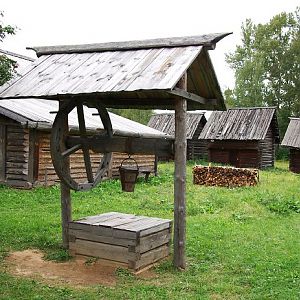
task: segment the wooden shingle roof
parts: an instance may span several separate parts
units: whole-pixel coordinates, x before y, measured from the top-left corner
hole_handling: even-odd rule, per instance
[[[290,118],[290,122],[288,126],[287,130],[282,141],[281,145],[284,146],[295,148],[299,148],[300,150],[300,118]]]
[[[173,136],[175,135],[175,114],[173,113],[159,113],[161,114],[156,114],[151,116],[149,123],[148,121],[148,126]],[[207,121],[204,115],[204,113],[195,113],[189,112],[186,117],[187,119],[187,139],[198,139],[199,135],[199,131],[197,131],[197,129],[201,124],[201,127],[203,127]],[[196,136],[196,131],[198,134],[198,136]]]
[[[200,135],[199,139],[224,140],[263,140],[266,136],[268,130],[270,126],[273,126],[275,138],[275,142],[279,144],[279,133],[276,112],[276,108],[272,107],[268,108],[263,107],[259,108],[237,108],[229,109],[226,111],[213,111],[209,119]]]
[[[13,120],[28,128],[35,128],[43,130],[51,130],[56,113],[50,113],[58,110],[58,101],[53,101],[38,99],[8,99],[0,101],[0,114]],[[164,133],[134,121],[109,112],[113,129],[113,133],[116,135],[140,137],[138,136],[149,137],[171,138]],[[100,117],[92,114],[99,113],[93,108],[84,107],[85,120],[87,129],[94,132],[101,131],[103,127]],[[78,120],[76,110],[73,110],[69,115],[69,123],[71,130],[78,130]]]
[[[83,100],[99,100],[109,107],[118,107],[127,108],[131,107],[168,108],[173,107],[175,98],[179,96],[188,99],[188,108],[212,108],[221,110],[225,108],[223,97],[208,53],[208,49],[213,49],[218,41],[227,35],[222,33],[191,37],[160,39],[128,42],[50,47],[34,47],[39,57],[27,70],[21,77],[3,87],[0,91],[0,98],[38,98],[59,100],[69,98]],[[178,89],[176,85],[186,71],[188,72],[188,87],[187,92]]]

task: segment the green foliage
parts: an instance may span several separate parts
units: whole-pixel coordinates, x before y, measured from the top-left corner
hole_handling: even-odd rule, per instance
[[[10,275],[4,261],[9,252],[17,250],[38,248],[44,251],[48,259],[63,261],[69,258],[67,252],[61,249],[60,191],[58,187],[40,188],[30,191],[0,187],[0,299],[177,299],[299,299],[300,273],[299,253],[300,249],[299,240],[300,208],[299,197],[300,191],[299,176],[288,171],[287,162],[277,161],[276,168],[260,171],[260,181],[257,186],[230,189],[192,185],[192,168],[195,163],[207,164],[202,161],[188,162],[187,171],[187,233],[186,248],[188,269],[184,272],[179,272],[173,268],[171,259],[161,263],[154,271],[156,275],[152,278],[134,276],[125,269],[117,269],[116,274],[117,285],[111,287],[97,286],[84,288],[51,284],[37,279],[21,278]],[[174,163],[164,163],[159,165],[159,177],[149,177],[149,183],[139,178],[134,193],[122,193],[119,180],[104,181],[92,191],[82,192],[72,192],[72,210],[74,219],[90,215],[113,211],[173,219],[173,185]],[[93,259],[86,263],[92,265]]]
[[[152,110],[148,110],[132,109],[112,109],[108,110],[116,114],[145,125],[147,125],[149,121],[152,114]]]
[[[234,90],[227,90],[225,94],[226,98],[230,106],[242,107],[269,106],[274,106],[278,108],[279,121],[281,133],[284,133],[289,121],[287,117],[300,115],[300,26],[300,9],[298,8],[292,13],[282,13],[275,16],[266,24],[255,24],[248,18],[242,26],[242,45],[238,45],[233,53],[227,54],[226,61],[235,72],[235,79],[236,81]]]
[[[17,65],[15,61],[11,59],[4,55],[0,54],[0,86],[4,84],[4,83],[12,78],[16,72]],[[3,39],[8,35],[14,35],[16,31],[16,27],[14,27],[10,25],[4,25],[2,21],[0,20],[0,38],[0,42],[3,42]],[[4,17],[3,16],[3,12],[0,11],[0,19]]]

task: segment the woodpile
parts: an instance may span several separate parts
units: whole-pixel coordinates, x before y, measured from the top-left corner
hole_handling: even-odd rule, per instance
[[[198,165],[193,168],[193,182],[194,184],[210,186],[234,187],[249,186],[254,186],[258,183],[259,179],[259,173],[258,169],[252,169],[240,168],[217,166],[204,166]]]

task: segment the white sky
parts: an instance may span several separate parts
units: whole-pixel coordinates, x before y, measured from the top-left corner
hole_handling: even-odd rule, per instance
[[[4,42],[0,44],[0,48],[29,56],[35,57],[34,52],[26,50],[26,46],[35,46],[94,43],[116,41],[203,34],[221,32],[233,32],[233,34],[225,38],[218,43],[216,49],[210,52],[218,79],[223,90],[227,87],[233,87],[234,79],[233,74],[225,62],[225,53],[234,51],[236,44],[240,42],[240,31],[241,25],[247,18],[251,18],[255,23],[266,23],[275,15],[284,11],[293,12],[299,4],[299,0],[229,0],[225,1],[219,0],[198,1],[194,0],[150,0],[146,1],[140,0],[87,0],[83,1],[69,0],[53,0],[49,1],[35,0],[1,0],[0,10],[4,12],[4,24],[16,25],[19,29],[15,36],[5,38]]]

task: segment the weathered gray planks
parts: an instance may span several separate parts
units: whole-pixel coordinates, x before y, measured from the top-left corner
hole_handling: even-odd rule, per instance
[[[281,144],[283,146],[289,147],[296,148],[300,149],[300,118],[290,118],[290,122]]]
[[[172,222],[168,220],[143,216],[136,216],[131,214],[127,214],[115,212],[110,212],[99,215],[83,218],[77,221],[73,221],[69,223],[69,233],[70,249],[73,253],[82,255],[98,257],[102,259],[119,262],[126,263],[128,267],[137,270],[140,268],[153,263],[169,254],[170,248],[171,230]]]

